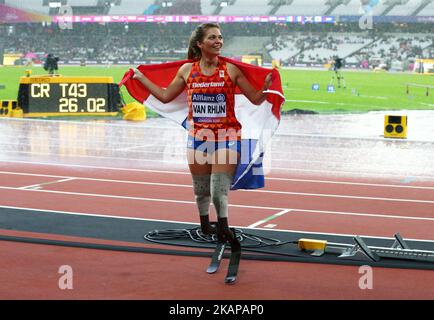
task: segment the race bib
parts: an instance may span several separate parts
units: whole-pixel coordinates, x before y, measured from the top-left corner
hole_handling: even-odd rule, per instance
[[[217,94],[206,94],[198,93],[196,94],[192,94],[192,107],[194,122],[209,122],[213,123],[220,122],[220,118],[226,118],[226,95],[221,93]]]

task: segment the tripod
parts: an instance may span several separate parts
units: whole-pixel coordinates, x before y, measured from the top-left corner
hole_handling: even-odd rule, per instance
[[[336,79],[338,84],[338,88],[342,87],[341,86],[341,81],[342,79],[343,88],[346,89],[346,83],[344,78],[340,71],[338,69],[334,69],[334,73],[330,81],[330,85],[334,85],[335,78]]]

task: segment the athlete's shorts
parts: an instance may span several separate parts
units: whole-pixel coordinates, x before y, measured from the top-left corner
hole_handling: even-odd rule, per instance
[[[235,151],[240,153],[241,149],[241,141],[237,140],[219,141],[209,141],[199,140],[189,135],[187,143],[187,148],[192,149],[210,154],[214,152],[219,149],[227,149]]]

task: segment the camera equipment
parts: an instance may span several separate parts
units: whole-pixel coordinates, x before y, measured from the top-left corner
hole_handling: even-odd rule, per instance
[[[58,62],[59,58],[58,57],[54,57],[53,54],[48,54],[44,65],[44,69],[50,74],[54,74],[55,69],[57,72],[58,68]]]
[[[346,88],[346,84],[345,80],[343,76],[339,70],[342,68],[344,63],[342,58],[336,57],[335,57],[332,63],[332,69],[334,72],[334,74],[331,79],[330,84],[331,85],[335,84],[334,83],[335,77],[336,77],[338,84],[338,88],[342,87],[341,86],[341,79],[343,82],[343,87]]]
[[[343,60],[340,58],[335,58],[334,61],[333,65],[334,71],[341,69],[343,65]]]

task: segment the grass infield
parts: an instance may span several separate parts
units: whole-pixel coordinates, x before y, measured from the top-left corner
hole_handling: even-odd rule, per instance
[[[346,89],[337,87],[337,80],[334,81],[335,89],[333,93],[327,91],[327,87],[330,83],[334,74],[331,70],[308,70],[280,69],[283,88],[286,100],[282,111],[301,110],[310,111],[318,113],[362,113],[370,111],[387,110],[434,110],[434,88],[430,88],[426,96],[427,89],[421,86],[410,86],[407,94],[407,83],[416,84],[425,86],[434,86],[434,76],[406,73],[362,71],[351,71],[343,70],[341,73],[345,79]],[[41,67],[0,67],[0,84],[6,87],[0,90],[0,99],[16,99],[18,91],[20,77],[25,75],[25,70],[32,70],[32,75],[47,74]],[[62,66],[58,69],[60,74],[66,76],[112,76],[115,82],[119,82],[124,73],[128,70],[128,66],[94,67]],[[127,103],[133,100],[123,87],[122,91],[124,99]],[[319,84],[319,91],[312,90],[312,84]]]

